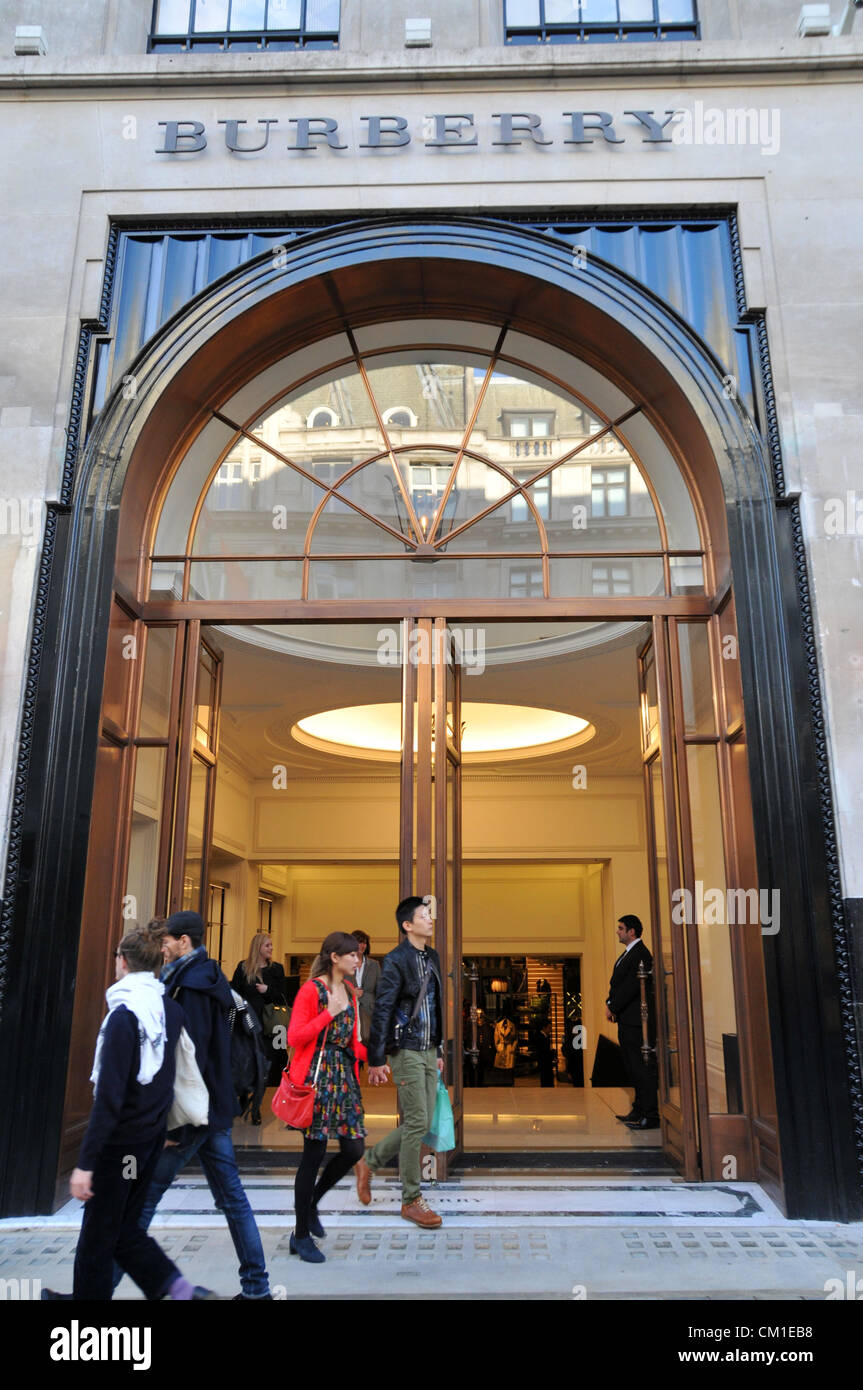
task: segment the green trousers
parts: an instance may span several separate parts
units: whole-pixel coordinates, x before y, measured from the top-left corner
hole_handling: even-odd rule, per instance
[[[420,1052],[404,1050],[387,1058],[398,1091],[403,1118],[402,1123],[365,1153],[365,1158],[372,1172],[384,1166],[398,1153],[404,1205],[412,1203],[420,1194],[421,1169],[420,1164],[422,1142],[432,1123],[436,1100],[438,1070],[436,1049]]]

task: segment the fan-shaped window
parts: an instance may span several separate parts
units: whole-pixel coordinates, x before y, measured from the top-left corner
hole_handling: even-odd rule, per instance
[[[644,407],[577,359],[513,333],[494,351],[458,347],[400,350],[378,345],[398,324],[375,328],[376,345],[358,354],[345,338],[331,340],[328,369],[325,345],[317,345],[317,374],[302,353],[267,371],[260,387],[251,384],[220,409],[181,462],[163,507],[151,560],[150,594],[226,600],[413,597],[540,598],[705,594],[705,563],[696,512],[680,465],[648,419]],[[379,402],[389,396],[405,404],[381,410]],[[256,390],[270,401],[255,407]]]

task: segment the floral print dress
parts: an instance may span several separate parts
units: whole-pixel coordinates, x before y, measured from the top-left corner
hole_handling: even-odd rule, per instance
[[[366,1133],[360,1088],[354,1073],[353,1041],[354,1035],[355,1003],[352,996],[347,1008],[330,1022],[324,1042],[324,1051],[318,1076],[312,1124],[303,1131],[304,1137],[315,1140],[364,1137]],[[312,1057],[305,1084],[312,1085],[320,1051],[317,1047]],[[326,1009],[328,996],[324,985],[315,980],[321,1006]]]

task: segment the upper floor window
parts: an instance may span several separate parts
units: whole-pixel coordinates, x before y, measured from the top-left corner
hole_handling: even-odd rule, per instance
[[[507,44],[563,43],[694,39],[699,36],[695,0],[505,0],[505,29]]]
[[[382,418],[385,425],[390,425],[396,428],[415,428],[418,423],[418,416],[408,407],[391,407],[383,412]]]
[[[633,564],[625,562],[615,563],[593,563],[592,568],[592,591],[595,596],[614,596],[631,595],[633,591]]]
[[[629,514],[629,472],[626,465],[615,468],[591,468],[591,516],[596,517],[624,516]]]
[[[300,48],[332,48],[338,46],[340,11],[340,0],[155,0],[152,30],[148,51],[173,52],[282,50]]]
[[[546,438],[553,435],[555,418],[554,411],[519,411],[505,410],[500,413],[504,435],[513,438]]]
[[[550,520],[551,477],[547,474],[536,482],[530,490],[530,494],[541,517],[545,520]],[[525,522],[529,519],[527,502],[523,494],[513,497],[511,504],[511,514],[513,523]],[[514,477],[518,482],[527,482],[534,476],[533,472],[514,471]]]

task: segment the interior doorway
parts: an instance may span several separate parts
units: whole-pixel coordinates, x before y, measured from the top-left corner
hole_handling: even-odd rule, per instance
[[[395,944],[394,903],[410,891],[431,896],[445,979],[447,1070],[457,1125],[457,1153],[660,1148],[691,1178],[704,1171],[712,1125],[728,1136],[745,1121],[743,1023],[732,934],[675,922],[671,906],[687,862],[716,878],[734,852],[742,808],[722,768],[726,742],[717,731],[712,648],[722,629],[633,619],[449,624],[443,618],[389,624],[187,624],[176,640],[183,654],[167,662],[163,628],[144,652],[137,747],[142,751],[134,779],[124,901],[149,914],[162,893],[169,906],[202,910],[228,975],[247,954],[251,935],[267,929],[296,988],[333,923],[363,927],[379,957]],[[631,1100],[608,1067],[617,1038],[603,1011],[617,948],[614,925],[624,912],[640,916],[654,961],[659,1021],[655,1044],[661,1089],[662,1130],[632,1134],[617,1121]],[[237,1124],[238,1146],[289,1148],[293,1139],[268,1122],[259,1134]],[[368,1095],[372,1125],[390,1126],[395,1098],[381,1090]],[[158,744],[159,710],[179,712],[180,741]],[[712,759],[713,779],[702,773],[705,751]]]

